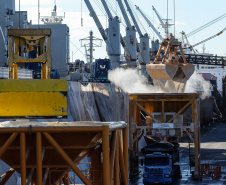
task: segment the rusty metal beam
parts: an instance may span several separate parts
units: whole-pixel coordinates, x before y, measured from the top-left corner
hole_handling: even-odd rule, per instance
[[[83,174],[79,169],[74,163],[71,159],[66,153],[54,139],[49,133],[45,132],[43,132],[43,134],[46,138],[54,147],[57,151],[68,164],[74,171],[83,182],[84,183],[87,185],[91,185],[91,183],[89,181]]]
[[[110,156],[110,184],[113,185],[114,181],[113,174],[114,176],[114,165],[116,150],[116,146],[117,134],[116,132],[118,131],[114,131],[112,134],[111,144],[111,148],[110,153],[111,151]]]
[[[195,145],[195,166],[194,177],[197,178],[198,178],[199,174],[200,155],[200,127],[199,116],[200,112],[199,111],[198,101],[196,98],[194,101],[193,99],[192,110],[192,120],[194,124],[194,129],[195,139],[194,137],[195,143],[194,141]]]
[[[129,166],[128,161],[129,157],[128,152],[128,127],[126,127],[126,128],[122,130],[123,134],[123,152],[124,156],[125,168],[125,172],[126,176],[127,184],[129,184],[129,173],[128,164]]]
[[[159,122],[154,118],[155,117],[151,114],[143,107],[137,102],[136,101],[136,105],[149,116],[157,123]]]
[[[46,36],[50,36],[51,34],[51,29],[8,29],[8,33],[7,31],[8,36],[37,36],[41,35]]]
[[[36,181],[37,185],[42,185],[42,136],[40,132],[39,132],[37,133],[36,134],[36,163],[37,167],[36,171],[37,175],[36,174],[37,178],[36,178],[37,180]]]
[[[110,185],[110,171],[109,166],[110,168],[109,152],[109,126],[103,126],[102,139],[103,144],[102,142],[103,161],[103,184],[106,185]]]
[[[17,131],[16,133],[15,131],[4,144],[0,149],[0,159],[4,153],[12,143],[18,135]],[[2,130],[4,130],[3,128]]]
[[[191,134],[189,133],[187,129],[185,129],[186,134],[187,134],[193,143],[195,143],[195,141]]]
[[[118,138],[119,132],[117,129],[116,134],[116,146],[115,157],[115,161],[114,176],[114,185],[120,185],[119,169],[119,142]]]
[[[162,123],[166,122],[165,121],[164,117],[165,111],[164,112],[165,108],[164,105],[165,107],[165,103],[166,102],[162,101]]]
[[[125,165],[123,153],[122,146],[121,141],[122,143],[120,134],[118,134],[119,148],[119,158],[120,170],[123,184],[125,185],[129,185],[127,183],[127,177],[125,167]]]
[[[176,115],[172,117],[167,123],[170,123],[180,114],[190,105],[192,104],[192,101],[189,101],[186,105],[175,114]]]
[[[143,132],[140,130],[138,130],[134,138],[133,139],[133,144],[137,142],[140,136],[140,134]]]
[[[4,133],[21,132],[27,133],[44,132],[52,133],[65,132],[102,132],[102,127],[84,127],[80,126],[82,127],[27,127],[13,128],[8,128],[0,129],[0,133]],[[54,124],[53,122],[52,124]]]
[[[13,79],[18,79],[18,65],[19,64],[15,63],[13,65]]]
[[[26,185],[26,140],[25,133],[20,133],[20,164],[21,168],[20,166],[21,176],[21,185]]]

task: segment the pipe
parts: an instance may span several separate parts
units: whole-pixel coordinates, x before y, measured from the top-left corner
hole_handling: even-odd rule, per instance
[[[67,163],[74,171],[83,182],[86,185],[92,185],[89,181],[83,174],[70,158],[66,153],[54,139],[49,133],[45,132],[43,132],[43,134],[46,138],[54,147],[57,151]]]

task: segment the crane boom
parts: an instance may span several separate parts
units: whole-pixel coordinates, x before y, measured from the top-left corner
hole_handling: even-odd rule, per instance
[[[109,8],[108,7],[108,6],[105,0],[101,0],[102,3],[108,16],[108,18],[113,18],[113,17]]]
[[[89,9],[91,17],[92,16],[94,20],[94,21],[96,24],[100,32],[100,33],[108,48],[108,52],[113,53],[114,53],[113,49],[108,39],[107,35],[106,35],[102,25],[99,20],[89,0],[84,0],[88,9]]]
[[[160,22],[160,23],[165,30],[166,30],[166,27],[163,21],[162,20],[162,19],[157,11],[153,5],[152,7],[156,15]]]
[[[118,3],[121,11],[124,19],[126,23],[127,27],[131,27],[132,26],[128,17],[125,9],[121,0],[118,0]]]
[[[124,0],[125,3],[128,11],[129,11],[130,15],[137,30],[140,37],[144,36],[143,35],[137,22],[135,17],[134,16],[134,15],[129,5],[127,0]]]
[[[161,35],[153,25],[150,21],[144,14],[140,9],[139,7],[135,5],[137,10],[139,11],[146,21],[148,23],[149,27],[151,27],[156,34],[159,38],[162,42],[164,40],[162,36]]]

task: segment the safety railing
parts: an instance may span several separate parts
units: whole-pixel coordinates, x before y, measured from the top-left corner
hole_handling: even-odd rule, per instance
[[[33,70],[23,69],[18,69],[18,79],[32,79],[33,77]],[[0,67],[0,79],[8,79],[9,77],[9,71],[8,67]]]
[[[206,164],[200,164],[199,173],[199,177],[201,181],[203,178],[207,178],[211,177],[213,180],[218,178],[221,177],[221,167],[220,165],[212,164],[204,163]]]

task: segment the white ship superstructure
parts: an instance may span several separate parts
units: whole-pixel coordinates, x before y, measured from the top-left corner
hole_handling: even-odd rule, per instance
[[[218,91],[222,94],[223,88],[223,79],[226,74],[226,68],[222,66],[208,65],[196,65],[196,69],[201,73],[209,73],[216,77],[217,77],[217,87]]]

